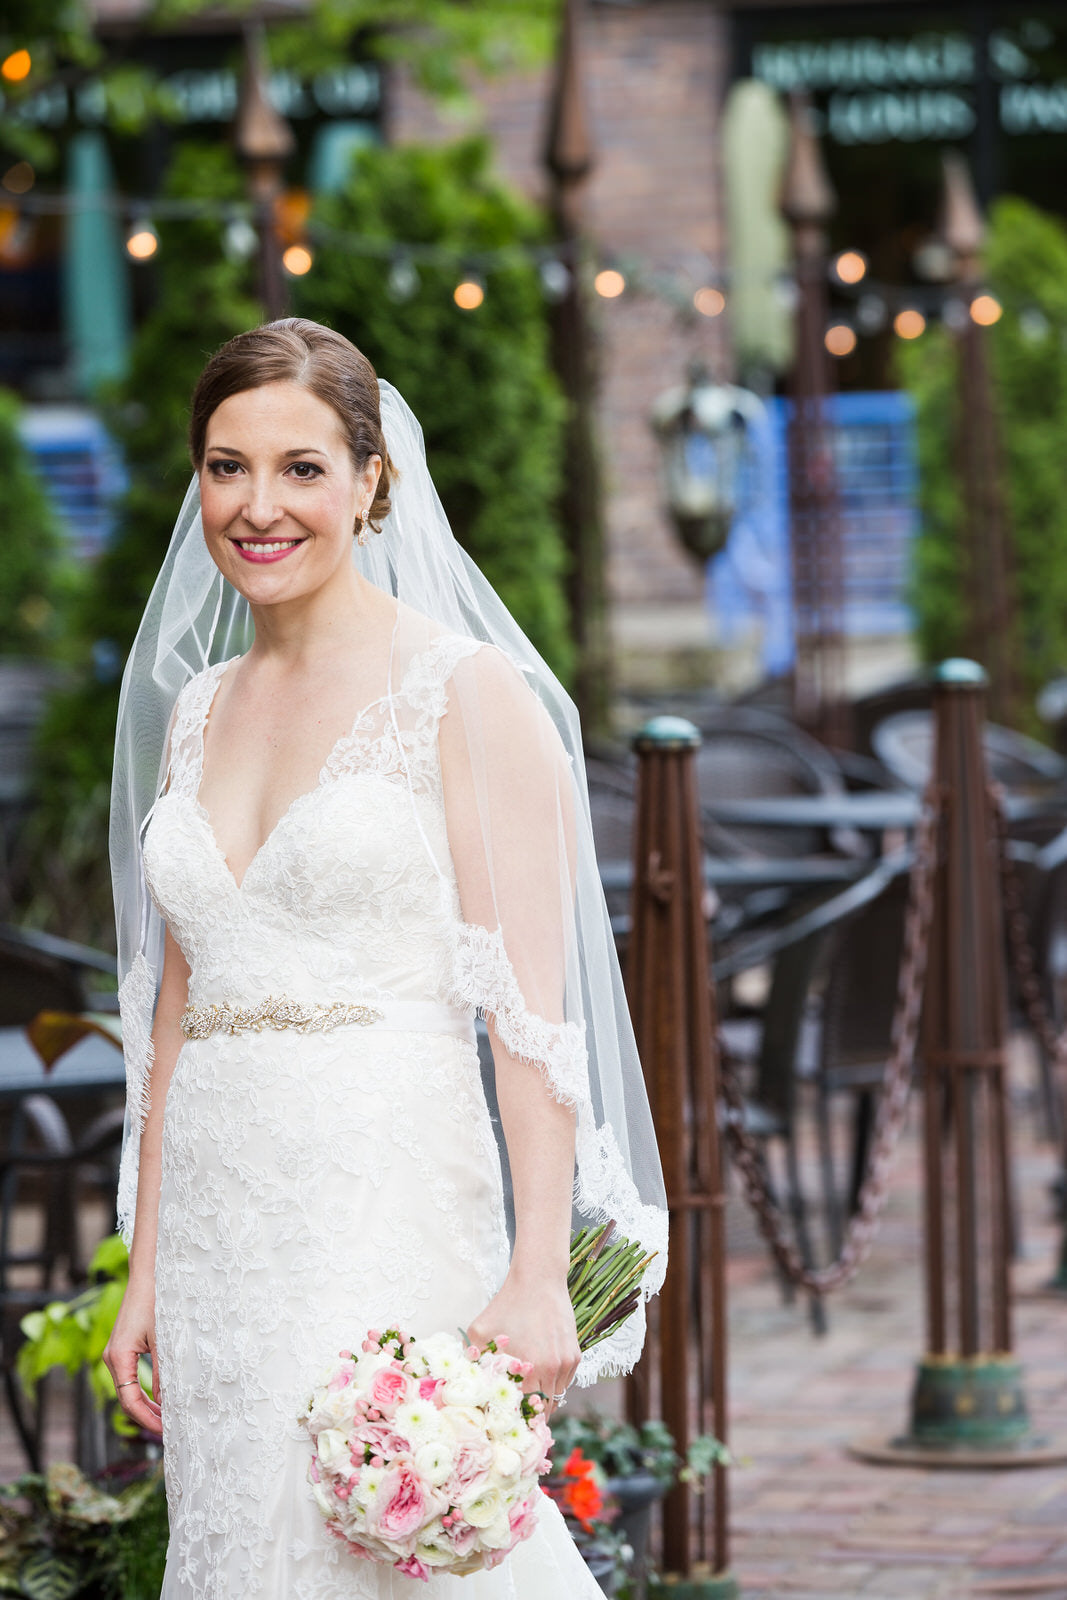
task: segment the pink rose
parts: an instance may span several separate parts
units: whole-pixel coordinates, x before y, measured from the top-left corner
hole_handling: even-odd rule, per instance
[[[423,1400],[431,1400],[440,1405],[441,1402],[437,1400],[438,1391],[443,1387],[444,1380],[426,1375],[419,1381],[419,1398]]]
[[[509,1525],[516,1544],[530,1537],[537,1525],[537,1504],[535,1496],[525,1501],[519,1502],[512,1506],[509,1512]]]
[[[387,1367],[378,1371],[373,1377],[367,1395],[369,1404],[386,1414],[390,1414],[410,1396],[410,1380],[403,1372],[394,1367]]]
[[[402,1540],[413,1536],[427,1519],[431,1510],[422,1481],[407,1462],[400,1462],[388,1469],[379,1491],[378,1500],[381,1509],[377,1515],[374,1531],[379,1538],[390,1541]]]
[[[484,1436],[460,1443],[455,1453],[453,1469],[449,1482],[460,1489],[467,1489],[486,1474],[492,1463],[492,1446]]]
[[[407,1441],[393,1430],[392,1424],[386,1419],[376,1422],[361,1422],[354,1430],[354,1438],[360,1445],[369,1446],[375,1455],[389,1458],[402,1453],[408,1448]]]
[[[413,1555],[402,1561],[394,1562],[394,1568],[400,1573],[426,1581],[429,1577],[429,1568]]]

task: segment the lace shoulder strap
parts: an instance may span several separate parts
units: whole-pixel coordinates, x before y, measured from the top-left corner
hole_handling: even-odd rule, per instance
[[[175,705],[170,737],[166,786],[171,793],[194,799],[199,789],[203,764],[203,739],[207,718],[222,675],[229,662],[214,663],[192,678],[181,690]]]
[[[436,725],[447,710],[448,683],[459,662],[476,653],[482,646],[482,642],[469,636],[443,634],[427,647],[412,657],[400,686],[399,695],[420,714],[420,721],[427,720]]]

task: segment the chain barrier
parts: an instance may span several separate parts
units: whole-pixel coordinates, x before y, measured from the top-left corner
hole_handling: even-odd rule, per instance
[[[906,1117],[922,1007],[932,919],[934,882],[939,856],[939,826],[945,805],[942,791],[932,783],[928,788],[916,834],[897,993],[890,1045],[869,1155],[855,1210],[849,1220],[841,1250],[835,1261],[819,1269],[806,1266],[790,1237],[780,1209],[770,1188],[761,1146],[745,1126],[745,1104],[737,1066],[719,1036],[720,1084],[728,1112],[725,1128],[729,1149],[741,1176],[746,1197],[778,1265],[789,1282],[821,1296],[849,1282],[870,1254],[888,1195],[892,1161]]]
[[[1056,1083],[1067,1084],[1067,1031],[1057,1033],[1042,991],[1026,913],[1024,909],[1022,883],[1016,862],[1011,858],[1008,820],[1005,807],[1003,788],[990,784],[990,795],[996,826],[1007,935],[1021,997],[1034,1032],[1048,1057]]]

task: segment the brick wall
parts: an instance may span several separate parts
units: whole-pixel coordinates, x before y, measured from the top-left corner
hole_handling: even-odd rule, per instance
[[[723,205],[716,137],[727,72],[727,23],[705,0],[660,0],[652,5],[587,5],[582,23],[587,106],[598,162],[586,190],[588,229],[600,250],[640,258],[648,269],[670,270],[706,256],[719,263],[723,250]],[[656,445],[646,420],[655,395],[682,379],[688,360],[700,355],[716,373],[729,377],[726,319],[684,325],[673,307],[653,295],[629,294],[597,305],[601,374],[600,422],[607,500],[609,579],[615,634],[621,650],[649,637],[649,617],[662,615],[651,634],[664,633],[663,644],[699,645],[707,635],[699,574],[672,537],[662,510]],[[534,197],[543,199],[547,182],[541,165],[548,70],[480,85],[477,99],[503,175]],[[406,81],[398,80],[390,88],[387,136],[396,143],[453,136],[461,129],[440,119]]]

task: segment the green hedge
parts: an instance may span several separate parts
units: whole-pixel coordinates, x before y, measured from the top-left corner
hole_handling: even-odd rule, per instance
[[[452,297],[459,273],[456,264],[417,264],[418,286],[408,299],[390,294],[388,257],[353,254],[341,238],[317,240],[314,267],[295,292],[296,309],[345,333],[402,393],[423,425],[430,468],[455,533],[554,668],[567,677],[573,658],[562,580],[566,556],[555,510],[560,478],[564,405],[549,365],[544,297],[536,269],[525,255],[489,274],[484,303],[474,311],[459,311]],[[443,148],[370,149],[359,153],[345,191],[320,202],[314,219],[325,228],[471,253],[528,245],[543,236],[539,215],[490,176],[486,143],[473,139]]]
[[[1020,199],[1005,196],[992,207],[985,259],[988,283],[1003,305],[1003,316],[987,333],[990,367],[1003,448],[1006,505],[1016,562],[1021,629],[1019,662],[1025,687],[1030,695],[1067,667],[1067,225]],[[922,655],[929,661],[958,653],[967,643],[962,553],[967,535],[956,462],[956,441],[960,418],[954,340],[943,326],[934,326],[919,340],[898,349],[898,377],[917,400],[922,528],[917,547],[914,592]]]

